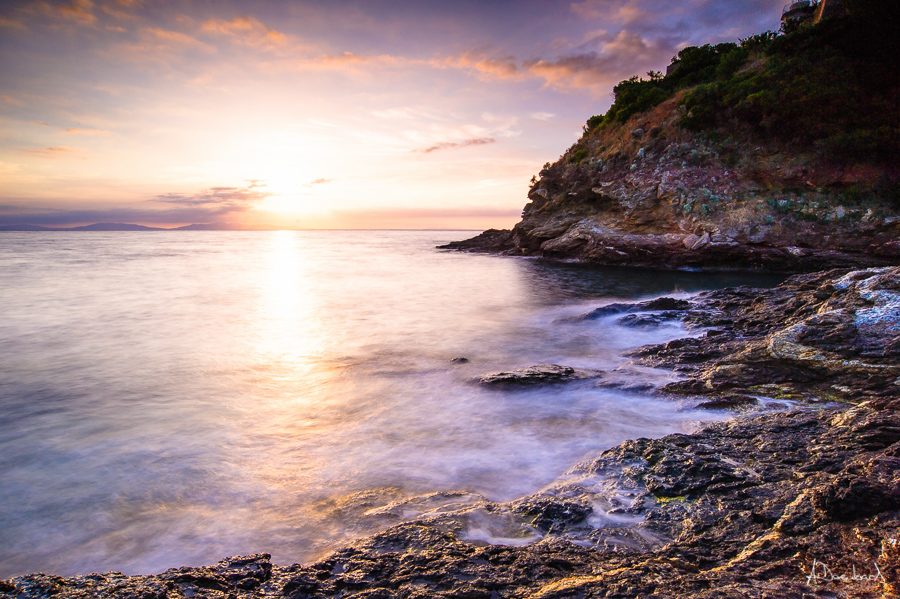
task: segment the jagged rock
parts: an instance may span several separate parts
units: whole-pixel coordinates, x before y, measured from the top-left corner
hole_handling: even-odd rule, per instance
[[[663,297],[652,300],[636,303],[614,303],[602,306],[580,316],[569,320],[594,320],[618,314],[637,312],[647,312],[664,311],[667,313],[663,319],[670,320],[676,316],[672,312],[686,310],[692,306],[689,301],[667,297]]]
[[[626,312],[637,306],[637,304],[623,303],[615,303],[597,308],[579,317],[580,320],[594,320],[605,317]]]
[[[756,398],[743,395],[729,395],[712,400],[699,403],[696,407],[700,409],[721,410],[740,409],[756,405],[760,402]]]
[[[630,314],[616,320],[616,324],[627,327],[636,328],[655,328],[661,326],[664,322],[674,320],[678,318],[678,314],[674,312],[664,312],[660,314]]]
[[[595,371],[578,370],[573,368],[551,364],[541,364],[510,371],[487,374],[479,380],[480,384],[491,386],[514,386],[548,384],[557,384],[587,378],[600,377],[602,373]]]

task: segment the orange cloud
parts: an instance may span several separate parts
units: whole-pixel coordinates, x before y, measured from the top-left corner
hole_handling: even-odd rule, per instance
[[[662,64],[674,50],[665,40],[650,42],[633,32],[622,30],[613,37],[600,31],[590,40],[600,46],[602,50],[560,56],[553,59],[534,59],[517,63],[514,57],[491,58],[474,50],[462,54],[431,62],[432,66],[440,68],[457,68],[476,72],[483,80],[523,80],[531,78],[544,79],[544,86],[564,91],[586,90],[596,97],[607,95],[610,87],[627,74]]]
[[[73,0],[71,3],[53,6],[51,10],[57,14],[67,19],[73,20],[82,25],[91,25],[96,21],[96,17],[92,14],[93,4],[92,0]]]
[[[215,19],[207,21],[200,27],[204,32],[222,35],[226,35],[247,46],[269,50],[284,48],[290,41],[288,36],[278,31],[269,28],[255,18],[247,16],[239,16],[230,21]]]
[[[179,32],[157,28],[146,28],[144,31],[151,36],[174,46],[193,47],[209,52],[215,52],[215,48],[188,35]]]
[[[413,152],[431,153],[435,151],[457,148],[475,145],[483,145],[496,143],[496,139],[492,137],[485,137],[483,138],[472,138],[459,142],[443,142],[435,144],[427,148],[419,150],[413,150]]]
[[[67,128],[63,131],[68,134],[95,135],[105,135],[111,133],[105,130],[91,129],[71,128]]]
[[[0,16],[0,27],[6,27],[14,29],[25,30],[26,28],[23,24],[17,21]]]
[[[49,147],[45,148],[28,150],[28,153],[50,157],[58,157],[65,154],[71,153],[77,151],[72,148],[64,146],[58,146],[54,147]]]
[[[328,70],[353,72],[368,67],[387,67],[410,66],[420,64],[428,64],[424,61],[389,55],[359,55],[348,52],[340,54],[321,55],[314,58],[306,58],[283,63],[294,69],[303,70]]]
[[[484,79],[522,79],[528,75],[520,70],[513,55],[499,58],[490,58],[483,54],[473,50],[457,56],[448,57],[440,60],[431,61],[431,65],[440,68],[454,68],[478,72]]]

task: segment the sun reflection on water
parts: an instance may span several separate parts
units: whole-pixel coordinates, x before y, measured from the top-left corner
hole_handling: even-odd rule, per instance
[[[285,400],[301,400],[304,395],[300,390],[321,385],[330,375],[323,367],[326,357],[327,340],[325,336],[322,320],[325,308],[316,296],[308,262],[304,256],[303,240],[294,231],[279,231],[272,234],[262,267],[255,339],[255,347],[259,372],[255,385],[258,393],[263,387],[269,394]]]

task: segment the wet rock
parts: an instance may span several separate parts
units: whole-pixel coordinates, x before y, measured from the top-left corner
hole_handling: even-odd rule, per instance
[[[668,321],[676,320],[679,315],[673,312],[665,312],[660,314],[630,314],[616,320],[616,324],[627,327],[636,328],[656,328]]]
[[[615,303],[597,308],[579,317],[580,320],[594,320],[626,312],[637,306],[637,304],[625,303]]]
[[[753,397],[742,395],[730,395],[699,403],[696,407],[699,409],[718,410],[737,410],[753,406],[758,405],[759,401]]]
[[[580,370],[569,367],[552,364],[541,364],[510,371],[493,373],[483,376],[479,381],[482,385],[493,386],[520,386],[562,383],[582,379],[602,376],[601,372]]]
[[[898,361],[900,338],[900,267],[855,271],[834,271],[793,277],[777,288],[764,290],[734,289],[700,293],[678,317],[689,327],[716,326],[716,334],[638,348],[628,353],[641,365],[676,368],[688,378],[666,387],[666,391],[680,394],[731,393],[810,401],[846,400],[855,401],[894,396],[900,393]]]
[[[641,310],[652,311],[660,310],[667,311],[687,310],[691,307],[691,303],[687,300],[677,299],[669,297],[662,297],[637,304],[637,308]]]
[[[592,512],[591,506],[585,501],[569,500],[546,496],[537,496],[518,502],[514,503],[513,511],[530,519],[533,526],[544,532],[559,532],[571,525],[583,522]]]

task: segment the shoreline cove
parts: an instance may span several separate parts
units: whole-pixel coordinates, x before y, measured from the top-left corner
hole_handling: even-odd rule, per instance
[[[638,303],[610,304],[599,318],[630,318],[652,328],[674,320],[704,333],[627,351],[631,367],[664,368],[678,373],[680,379],[662,386],[662,394],[705,402],[710,410],[758,410],[761,397],[789,409],[746,415],[705,426],[693,433],[629,440],[573,467],[560,481],[539,493],[505,503],[456,496],[462,502],[428,511],[429,497],[415,498],[422,512],[412,520],[391,526],[305,565],[275,566],[268,553],[228,558],[212,566],[175,568],[157,575],[127,576],[115,573],[64,578],[37,573],[0,582],[0,596],[20,599],[43,597],[291,597],[421,597],[798,597],[823,590],[839,594],[846,583],[866,583],[854,588],[854,597],[896,596],[900,579],[900,549],[895,542],[900,525],[900,433],[896,353],[900,348],[893,307],[900,289],[900,267],[797,275],[773,289],[733,288],[702,292],[664,310],[646,310]],[[540,533],[543,538],[517,546],[525,529]],[[856,564],[875,564],[877,580],[858,572]],[[516,542],[512,545],[490,544],[487,540]],[[407,510],[402,501],[389,509]]]

